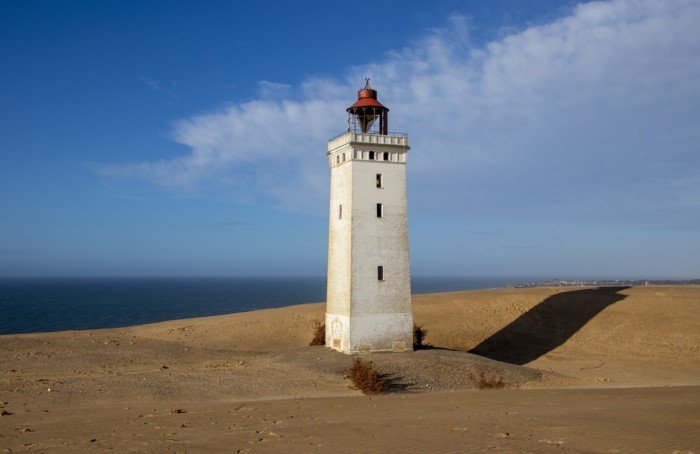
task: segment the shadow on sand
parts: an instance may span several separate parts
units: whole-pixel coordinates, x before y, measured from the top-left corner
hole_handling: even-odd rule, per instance
[[[560,346],[605,308],[625,298],[627,296],[617,293],[630,287],[601,287],[597,288],[564,292],[549,297],[482,342],[469,352],[500,361],[521,365],[528,363]]]
[[[379,379],[383,381],[383,393],[402,393],[414,391],[416,387],[415,383],[407,382],[400,375],[391,373],[385,374],[379,374]]]

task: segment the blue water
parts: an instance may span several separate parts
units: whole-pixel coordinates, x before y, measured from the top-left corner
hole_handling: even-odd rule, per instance
[[[236,278],[54,278],[0,279],[0,334],[4,334],[118,327],[183,318],[198,317],[324,301],[326,289],[325,277],[263,278]],[[506,278],[461,277],[449,278],[417,277],[412,280],[412,293],[427,293],[500,287],[512,283],[523,282],[528,279]]]

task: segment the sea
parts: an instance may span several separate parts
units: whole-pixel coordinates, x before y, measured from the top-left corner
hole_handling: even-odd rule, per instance
[[[0,278],[0,334],[10,334],[121,327],[176,319],[209,316],[324,301],[326,297],[326,278],[320,277],[228,277],[108,278]],[[413,277],[412,282],[412,294],[495,288],[528,281],[533,278],[483,277]]]

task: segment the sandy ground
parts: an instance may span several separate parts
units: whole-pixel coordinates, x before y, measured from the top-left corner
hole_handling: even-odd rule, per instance
[[[338,452],[459,451],[501,450],[505,452],[700,452],[700,287],[660,287],[503,289],[414,296],[415,321],[425,329],[430,348],[412,353],[367,355],[390,382],[391,395],[367,397],[352,388],[345,375],[352,358],[320,347],[308,347],[314,321],[323,317],[323,303],[117,329],[0,336],[0,449],[10,452],[66,452],[89,449],[141,452],[243,452],[333,450]],[[480,391],[472,376],[481,373],[504,379],[507,389]]]

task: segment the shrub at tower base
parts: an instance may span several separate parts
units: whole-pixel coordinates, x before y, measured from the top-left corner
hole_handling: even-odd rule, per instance
[[[348,370],[349,376],[356,388],[367,394],[377,394],[382,392],[384,388],[384,380],[380,379],[380,375],[370,360],[366,362],[359,358],[355,358],[350,369]]]

